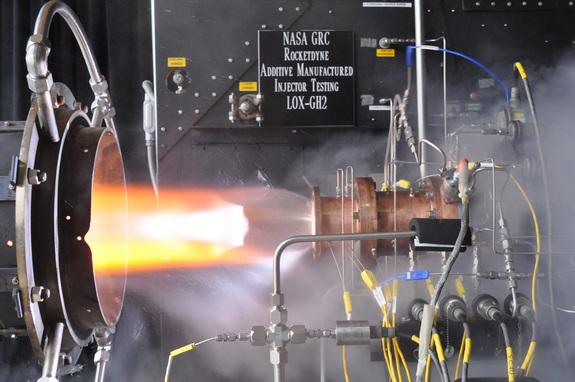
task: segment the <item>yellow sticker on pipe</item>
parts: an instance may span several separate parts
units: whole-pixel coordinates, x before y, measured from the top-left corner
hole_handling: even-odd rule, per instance
[[[507,358],[508,378],[509,382],[511,382],[515,381],[514,374],[514,372],[513,351],[511,347],[506,347]]]

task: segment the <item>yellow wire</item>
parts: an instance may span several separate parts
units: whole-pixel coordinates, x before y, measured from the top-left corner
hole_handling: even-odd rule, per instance
[[[403,378],[401,370],[401,365],[397,347],[395,341],[392,340],[393,349],[394,353],[395,360],[397,371],[397,375],[399,382],[403,382]]]
[[[431,361],[431,357],[429,353],[427,357],[426,373],[425,378],[425,382],[429,382],[430,368]]]
[[[409,369],[404,356],[400,348],[399,347],[397,337],[394,337],[393,340],[394,344],[396,347],[407,376],[408,382],[412,382],[412,381]]]
[[[411,381],[408,368],[400,349],[398,343],[397,338],[394,337],[391,342],[393,347],[397,370],[397,374],[399,382],[403,382],[403,378],[401,370],[401,364],[403,363],[404,368],[409,381]],[[398,293],[399,285],[398,280],[396,279],[392,281],[391,296],[392,322],[392,327],[396,328],[396,315],[395,306]]]
[[[445,361],[445,358],[442,345],[440,339],[439,334],[433,334],[433,339],[436,345],[436,349],[439,361],[441,362]]]
[[[461,367],[461,362],[465,346],[466,332],[465,334],[465,330],[463,336],[461,343],[458,359],[456,368],[455,379],[457,379],[459,375],[460,365]]]
[[[346,351],[346,347],[344,344],[342,352],[343,364],[345,379],[346,382],[350,382],[348,373],[347,362]]]
[[[527,371],[531,365],[533,361],[533,355],[535,352],[535,346],[538,344],[534,341],[530,341],[532,342],[529,345],[529,350],[527,350],[527,354],[525,355],[525,359],[523,360],[523,364],[521,365],[521,369]],[[525,376],[528,376],[526,371]]]
[[[397,375],[399,380],[399,382],[403,382],[403,379],[401,371],[401,365],[399,356],[398,351],[397,341],[395,341],[395,336],[392,341],[393,349],[397,371]],[[396,321],[396,314],[394,311],[392,314],[392,326],[395,327]]]
[[[536,245],[537,245],[535,262],[533,271],[532,284],[532,308],[534,312],[534,317],[537,322],[536,294],[536,281],[539,264],[540,252],[540,235],[539,226],[536,214],[534,209],[527,195],[521,186],[512,174],[510,173],[510,177],[515,183],[518,188],[522,194],[529,207],[532,214],[533,219],[535,227],[536,235]]]
[[[388,370],[390,373],[390,377],[392,381],[393,382],[397,382],[394,371],[394,369],[391,362],[392,362],[389,358],[386,343],[386,339],[382,337],[382,344],[383,352],[386,363]]]
[[[397,381],[393,364],[393,359],[391,349],[389,349],[388,342],[389,339],[382,338],[382,346],[384,355],[390,376],[393,382],[397,382]],[[382,324],[383,327],[389,327],[389,321],[387,313],[387,310],[385,306],[380,306],[384,316],[384,321]]]
[[[344,290],[343,297],[346,314],[349,316],[352,312],[352,307],[350,294],[347,290]],[[343,364],[344,374],[346,382],[349,382],[349,378],[347,361],[346,350],[346,346],[344,345],[342,350],[342,354]],[[344,284],[344,289],[345,289],[345,285]]]
[[[390,338],[387,338],[386,340],[387,344],[388,358],[389,356],[390,364],[390,372],[392,381],[397,382],[397,378],[396,376],[394,367],[393,362],[393,356],[390,344],[391,341]]]

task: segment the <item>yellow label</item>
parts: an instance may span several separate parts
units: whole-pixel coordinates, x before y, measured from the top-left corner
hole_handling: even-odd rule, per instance
[[[436,345],[436,349],[438,357],[440,362],[444,362],[445,360],[445,358],[439,335],[438,333],[432,335],[434,341]]]
[[[524,113],[522,112],[514,112],[513,114],[513,118],[516,119],[524,119],[525,117]]]
[[[372,291],[377,288],[378,284],[377,280],[374,275],[371,271],[366,269],[360,273],[363,280],[368,287]]]
[[[343,295],[344,303],[346,314],[351,314],[352,312],[352,308],[351,299],[349,291],[345,291]]]
[[[379,57],[395,57],[395,49],[377,49],[376,52],[376,56]]]
[[[465,339],[465,350],[463,358],[463,362],[468,363],[469,363],[471,351],[471,340],[469,337]]]
[[[527,77],[525,70],[524,72],[524,70],[523,66],[518,62],[516,62],[515,65],[519,72],[523,80],[524,79]]]
[[[508,378],[509,382],[511,382],[515,381],[514,374],[513,352],[511,347],[507,347],[506,350],[507,356],[508,374]]]
[[[170,355],[175,356],[188,351],[194,349],[196,345],[193,343],[190,344],[174,350],[170,352]]]
[[[459,296],[463,298],[463,297],[466,293],[466,291],[460,279],[456,277],[455,281],[455,285]]]
[[[402,179],[397,183],[397,186],[403,189],[409,189],[410,187],[410,182],[406,180]]]
[[[167,66],[170,67],[186,67],[186,58],[184,57],[168,57],[167,62]]]
[[[240,82],[239,85],[239,91],[257,91],[258,86],[257,82]]]
[[[428,291],[431,297],[434,293],[434,286],[429,278],[427,279],[426,280],[426,285],[428,289]]]

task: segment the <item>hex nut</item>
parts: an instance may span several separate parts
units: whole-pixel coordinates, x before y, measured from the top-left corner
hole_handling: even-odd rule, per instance
[[[284,304],[284,298],[283,293],[277,293],[271,295],[271,302],[273,306],[280,306]]]
[[[304,325],[292,325],[290,328],[290,338],[292,343],[297,344],[305,343],[307,339],[307,333],[306,329]]]
[[[111,358],[110,355],[110,351],[106,349],[100,349],[95,353],[94,358],[94,363],[96,364],[100,362],[109,362]]]
[[[42,34],[33,34],[29,39],[27,43],[26,50],[30,45],[37,44],[44,45],[49,53],[51,46],[51,42]]]
[[[29,89],[36,93],[42,93],[49,92],[53,84],[53,80],[51,72],[47,72],[45,77],[40,77],[38,78],[27,75],[27,80]]]
[[[270,310],[270,323],[273,324],[282,324],[287,322],[287,310],[282,307],[275,307]]]
[[[96,82],[90,84],[91,88],[94,93],[103,93],[107,91],[108,89],[108,85],[106,80],[105,79],[100,82],[96,83]]]
[[[32,168],[28,169],[28,180],[29,184],[34,185],[38,185],[46,181],[47,179],[47,174],[44,172],[38,169],[30,169]]]
[[[31,289],[31,298],[32,302],[42,302],[50,297],[50,290],[41,286],[33,286]]]
[[[287,364],[288,358],[287,350],[283,349],[272,348],[270,351],[270,362],[274,365],[283,365]]]
[[[251,327],[249,335],[253,346],[262,346],[266,344],[267,340],[267,329],[263,326],[253,326]]]

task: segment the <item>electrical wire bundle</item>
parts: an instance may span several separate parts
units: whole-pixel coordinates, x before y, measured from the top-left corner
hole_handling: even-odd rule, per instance
[[[361,274],[362,279],[372,292],[383,314],[383,327],[395,327],[395,303],[398,291],[397,279],[393,280],[395,285],[390,289],[388,283],[383,283],[380,285],[372,272],[368,270],[364,270]],[[411,382],[411,376],[404,356],[398,344],[397,337],[392,338],[382,338],[382,345],[383,353],[387,369],[389,373],[392,382],[404,382],[401,366],[402,364],[408,381]],[[391,321],[389,318],[388,309],[391,305],[392,317]]]

